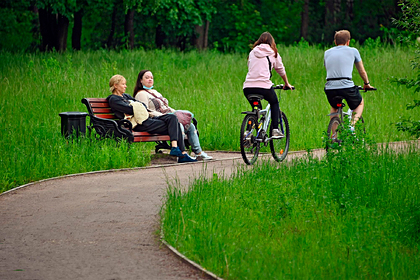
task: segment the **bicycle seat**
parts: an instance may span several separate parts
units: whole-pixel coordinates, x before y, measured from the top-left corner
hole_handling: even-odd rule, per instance
[[[262,107],[261,100],[264,99],[264,96],[259,94],[248,94],[250,95],[246,95],[246,97],[249,102],[253,108],[256,106],[259,108],[257,109],[262,109]]]
[[[344,98],[345,97],[339,96],[335,96],[333,99],[333,100],[337,106],[338,107],[344,108],[345,106],[346,105],[342,102]]]

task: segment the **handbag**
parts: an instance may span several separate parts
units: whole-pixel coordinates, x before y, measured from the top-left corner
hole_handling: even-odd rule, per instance
[[[177,110],[173,113],[177,116],[177,118],[180,124],[182,124],[186,132],[188,130],[191,124],[193,117],[194,119],[194,114],[191,112],[187,110]]]

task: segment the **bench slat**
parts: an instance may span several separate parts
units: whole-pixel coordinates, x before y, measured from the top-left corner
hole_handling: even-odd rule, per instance
[[[96,116],[97,113],[104,113],[113,114],[113,113],[110,108],[92,108],[93,114],[94,112]]]
[[[96,117],[106,119],[116,119],[115,116],[116,115],[110,114],[95,114]]]

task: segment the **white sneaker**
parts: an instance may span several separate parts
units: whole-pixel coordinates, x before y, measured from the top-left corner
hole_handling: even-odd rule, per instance
[[[214,159],[212,158],[214,157],[210,156],[203,151],[201,153],[196,155],[196,159],[199,160],[209,160]]]
[[[284,137],[284,134],[283,133],[278,130],[280,129],[274,129],[272,130],[272,134],[271,138],[274,139],[279,139]]]

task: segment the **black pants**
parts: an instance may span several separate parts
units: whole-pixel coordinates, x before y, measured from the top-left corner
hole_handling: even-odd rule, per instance
[[[276,94],[274,89],[272,88],[268,89],[258,88],[244,88],[243,91],[246,98],[247,95],[254,94],[258,94],[264,96],[264,99],[268,101],[271,107],[271,111],[272,127],[274,129],[278,129],[280,115],[279,102]]]
[[[164,135],[169,135],[171,141],[177,141],[179,147],[181,151],[185,151],[185,146],[182,133],[177,117],[173,114],[166,114],[161,116],[149,118],[141,124],[143,125],[137,125],[133,130],[140,132],[146,132]]]

